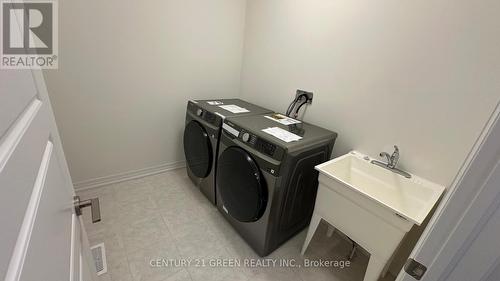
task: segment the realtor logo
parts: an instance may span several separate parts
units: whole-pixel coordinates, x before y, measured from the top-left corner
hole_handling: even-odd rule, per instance
[[[53,1],[21,2],[14,2],[7,0],[2,0],[1,6],[2,10],[1,45],[1,62],[0,67],[6,69],[16,69],[45,68],[52,69],[57,68],[57,3]]]

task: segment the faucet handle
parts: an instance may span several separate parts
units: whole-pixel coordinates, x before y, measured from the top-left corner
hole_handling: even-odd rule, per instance
[[[396,167],[399,160],[400,155],[398,146],[396,145],[394,145],[394,149],[395,149],[393,153],[390,158],[390,164],[391,168],[395,168]]]
[[[396,150],[393,152],[399,154],[399,147],[396,145],[394,145],[394,149]]]

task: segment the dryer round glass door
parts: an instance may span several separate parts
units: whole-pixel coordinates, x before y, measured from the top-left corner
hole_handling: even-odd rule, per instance
[[[267,187],[264,179],[257,164],[250,154],[240,147],[233,146],[226,149],[219,157],[217,167],[217,185],[218,191],[221,197],[221,202],[229,214],[234,218],[243,222],[250,222],[257,221],[263,214],[266,207],[268,195]]]
[[[204,178],[208,176],[212,168],[213,154],[212,146],[210,140],[210,138],[206,131],[198,121],[190,121],[185,128],[183,142],[186,161],[188,167],[195,176],[199,178]]]

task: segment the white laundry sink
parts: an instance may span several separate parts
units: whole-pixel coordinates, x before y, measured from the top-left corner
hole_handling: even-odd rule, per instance
[[[344,233],[370,253],[370,259],[364,281],[377,280],[381,273],[384,274],[395,252],[406,234],[414,224],[421,225],[439,199],[444,190],[444,187],[414,175],[408,178],[371,163],[373,159],[359,152],[353,151],[347,154],[317,166],[319,173],[319,185],[314,212],[303,249],[304,253],[321,219],[325,220],[338,230]]]
[[[444,187],[413,175],[410,179],[406,178],[391,171],[378,166],[371,163],[371,158],[358,152],[354,151],[350,153],[317,166],[316,168],[322,174],[343,184],[347,188],[359,193],[369,199],[418,225],[422,223],[438,200],[444,190]]]

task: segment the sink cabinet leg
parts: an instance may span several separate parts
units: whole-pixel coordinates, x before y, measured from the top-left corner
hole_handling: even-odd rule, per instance
[[[311,219],[307,234],[305,241],[302,248],[301,254],[304,255],[305,251],[306,251],[309,244],[321,220],[321,217],[314,213]]]
[[[384,267],[384,263],[378,258],[372,255],[369,260],[368,264],[363,281],[377,281],[380,276],[380,274]]]
[[[327,237],[332,237],[333,233],[334,233],[335,229],[333,226],[329,225],[328,224],[327,235],[326,233]]]
[[[357,247],[356,243],[353,241],[351,242],[353,243],[351,251],[348,257],[348,260],[351,261],[352,261],[353,258],[356,251]]]

